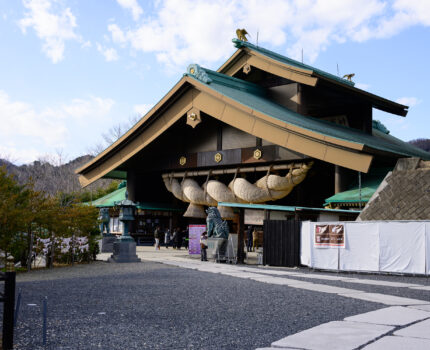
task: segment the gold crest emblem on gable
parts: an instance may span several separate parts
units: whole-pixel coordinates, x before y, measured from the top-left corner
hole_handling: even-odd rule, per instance
[[[187,112],[187,125],[189,125],[194,128],[201,122],[200,110],[197,109],[193,107],[190,111]]]

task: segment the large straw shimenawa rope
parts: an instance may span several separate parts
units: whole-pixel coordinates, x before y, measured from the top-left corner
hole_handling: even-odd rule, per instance
[[[283,198],[291,192],[293,188],[304,180],[308,171],[312,167],[313,162],[306,164],[300,164],[297,169],[292,164],[287,175],[283,177],[277,175],[269,174],[270,168],[266,175],[253,184],[243,178],[238,178],[236,173],[234,178],[228,186],[217,180],[209,180],[209,175],[202,187],[193,179],[184,177],[181,184],[177,179],[170,177],[163,178],[166,187],[175,197],[190,204],[184,216],[191,217],[206,217],[203,206],[216,206],[218,202],[249,203],[262,203]],[[229,208],[219,207],[222,218],[233,218],[233,211]]]

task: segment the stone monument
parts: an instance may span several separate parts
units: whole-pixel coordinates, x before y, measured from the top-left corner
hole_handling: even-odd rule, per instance
[[[130,222],[134,220],[134,212],[136,205],[135,203],[128,199],[128,192],[126,192],[126,199],[115,204],[120,207],[120,211],[119,220],[123,222],[123,233],[120,238],[115,241],[113,245],[113,255],[109,258],[109,262],[123,263],[132,262],[140,262],[141,260],[137,257],[136,252],[136,244],[134,240],[129,233],[129,228]]]

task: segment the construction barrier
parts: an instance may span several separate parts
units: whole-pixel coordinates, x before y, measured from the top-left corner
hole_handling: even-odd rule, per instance
[[[301,241],[300,254],[301,264],[314,268],[341,271],[351,271],[395,273],[430,275],[430,221],[390,221],[346,222],[313,222],[308,221],[302,222],[301,231]],[[333,231],[343,231],[343,245],[328,244],[324,245],[320,242],[325,240],[320,232],[324,232],[325,225]],[[325,235],[326,241],[329,242],[328,235]]]

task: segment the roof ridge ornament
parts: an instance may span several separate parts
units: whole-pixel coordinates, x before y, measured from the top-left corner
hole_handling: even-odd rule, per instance
[[[350,82],[352,82],[352,79],[355,75],[355,73],[350,73],[352,74],[345,74],[343,77],[343,79],[345,79]]]
[[[372,120],[372,128],[379,130],[381,132],[386,133],[384,134],[389,134],[390,132],[388,129],[381,121],[377,120]]]
[[[213,81],[212,80],[208,75],[207,73],[200,65],[196,64],[190,64],[187,69],[187,73],[191,75],[197,79],[207,84],[211,83]]]
[[[235,47],[239,49],[240,48],[245,46],[243,41],[242,41],[237,38],[233,38],[232,41]]]
[[[242,29],[237,29],[236,32],[237,38],[242,41],[247,42],[248,42],[248,40],[246,36],[246,35],[250,35],[249,34],[244,28]]]

